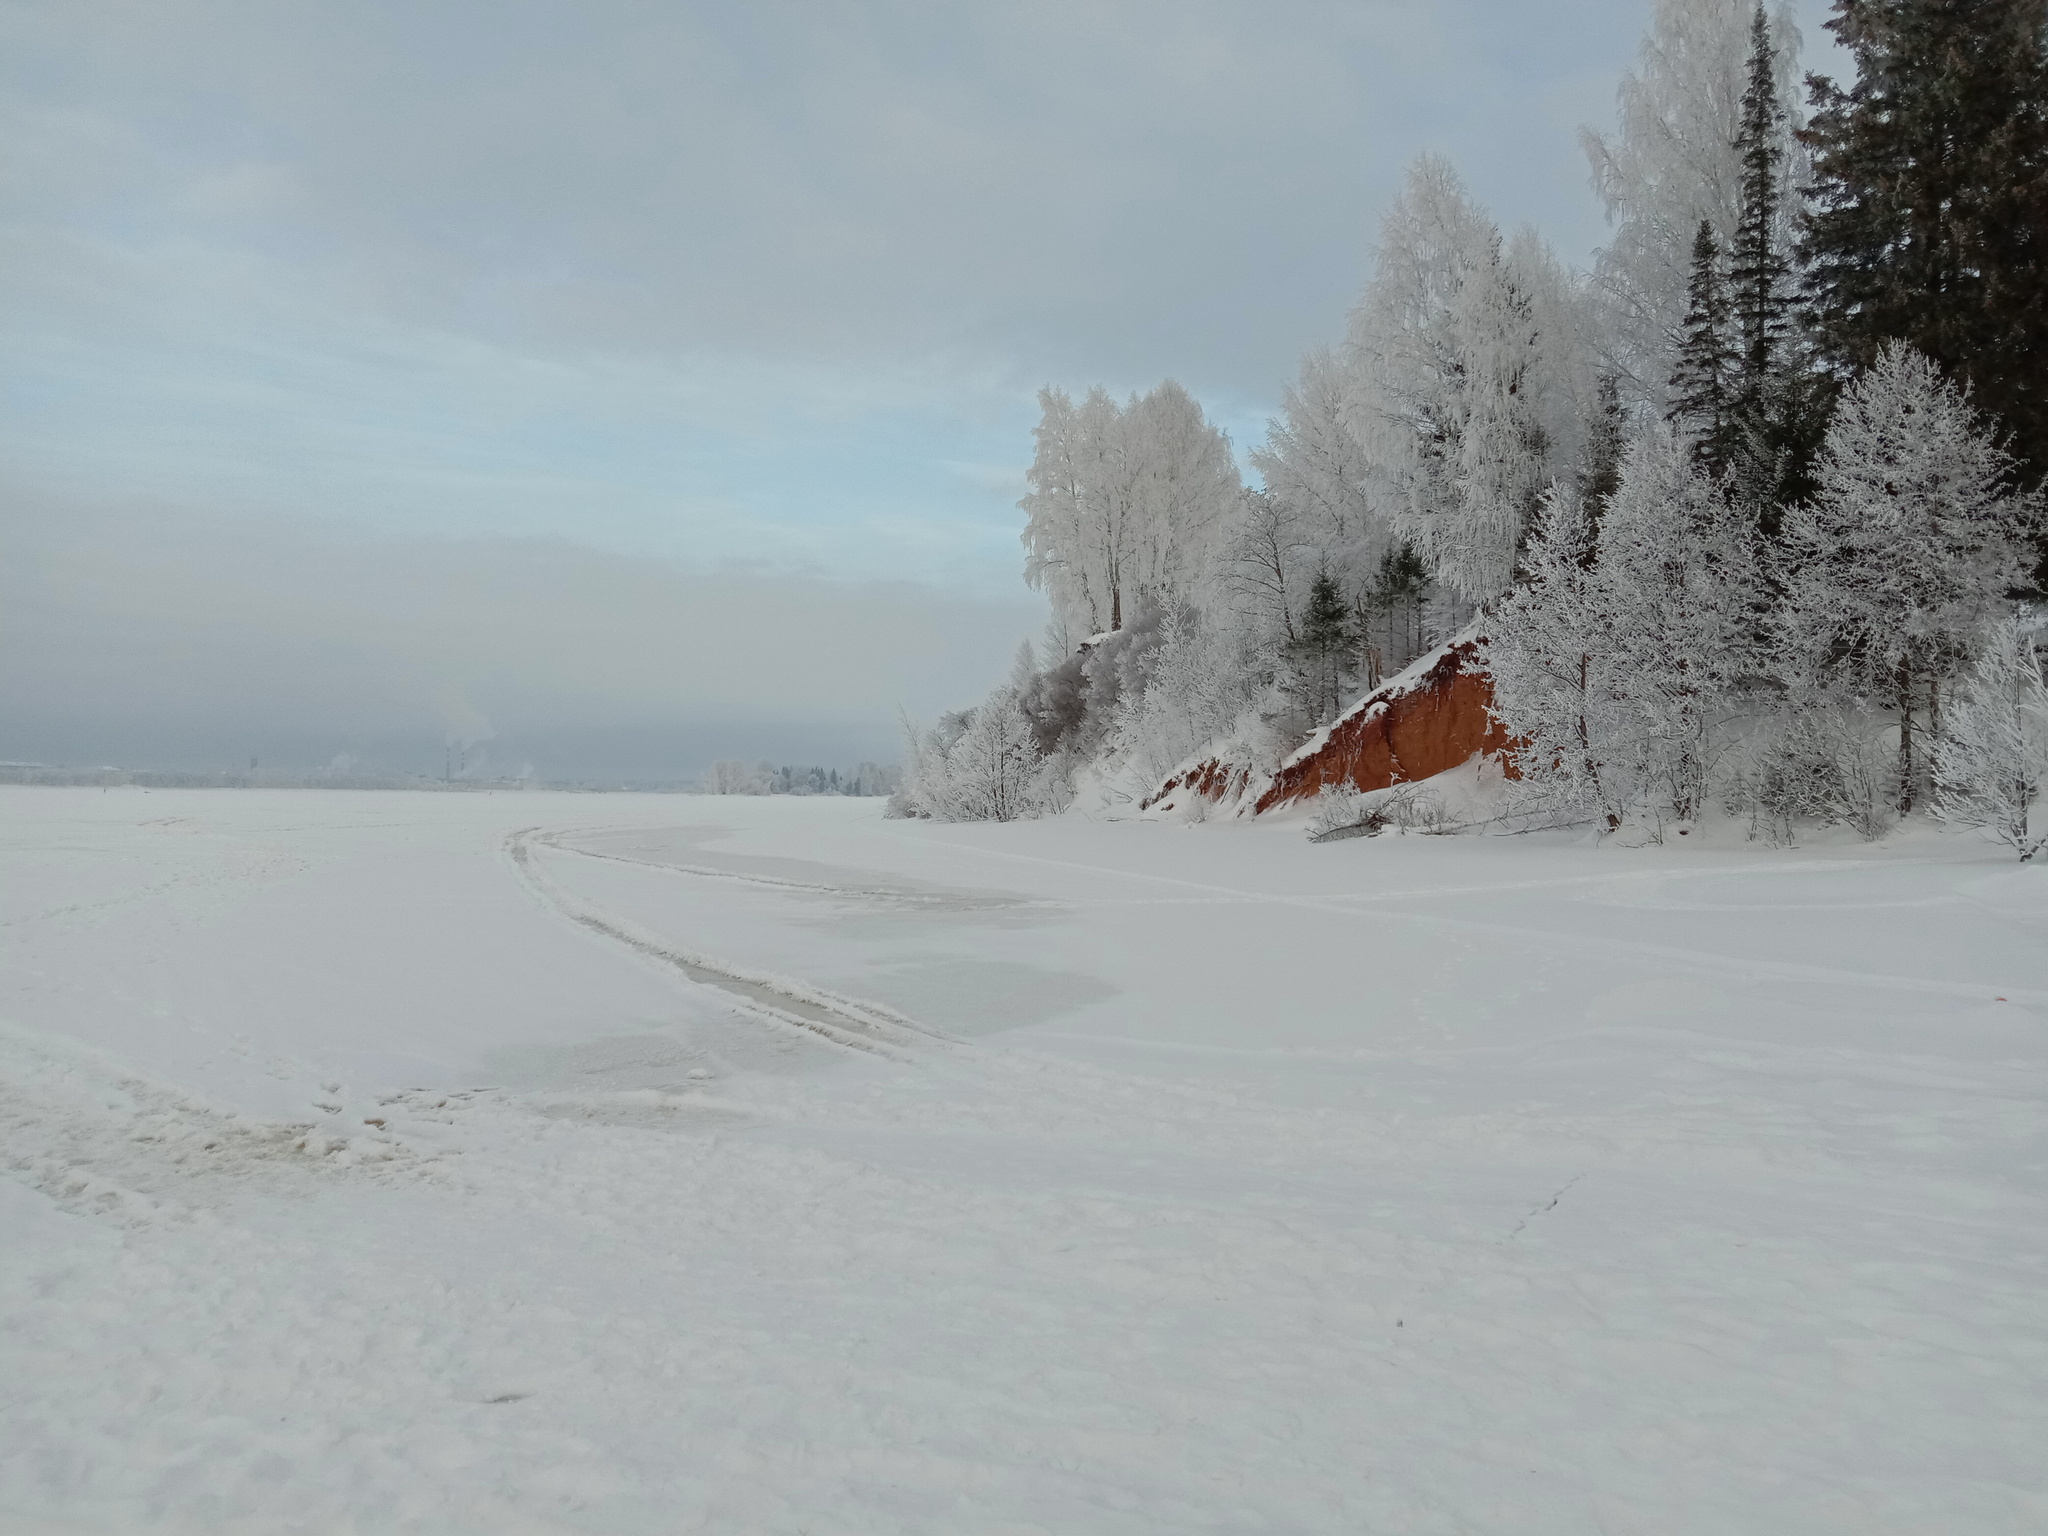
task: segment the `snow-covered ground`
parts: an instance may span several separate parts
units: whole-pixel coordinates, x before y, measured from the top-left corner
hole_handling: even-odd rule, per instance
[[[1533,838],[1391,838],[1308,845],[1294,826],[1058,821],[998,827],[883,822],[876,801],[0,789],[0,1529],[75,1532],[997,1532],[2004,1533],[2048,1529],[2048,875],[1967,840],[1926,835],[1888,847],[1599,849]]]

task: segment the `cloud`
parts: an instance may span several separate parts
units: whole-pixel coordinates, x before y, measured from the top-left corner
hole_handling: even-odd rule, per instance
[[[420,745],[493,743],[502,756],[542,739],[574,756],[574,738],[624,733],[668,742],[679,761],[715,736],[726,752],[754,755],[753,739],[826,758],[835,742],[886,751],[899,705],[923,716],[972,700],[1003,672],[1017,640],[1043,621],[1036,601],[971,599],[908,583],[841,583],[635,559],[546,540],[383,540],[293,520],[197,515],[160,507],[41,506],[25,517],[10,497],[0,611],[0,756],[79,758],[88,743],[119,739],[132,758],[160,741],[230,762],[244,741],[288,741],[309,766],[392,739]]]
[[[1029,5],[928,0],[623,0],[594,7],[567,0],[30,0],[0,7],[0,487],[0,703],[51,741],[215,741],[257,729],[336,738],[319,760],[387,731],[440,743],[448,696],[487,718],[502,753],[533,732],[642,732],[599,752],[674,755],[676,721],[804,731],[958,704],[979,692],[1038,609],[1019,584],[1017,497],[1040,383],[1131,391],[1175,375],[1249,448],[1304,348],[1335,335],[1364,275],[1379,213],[1417,150],[1448,151],[1505,225],[1531,220],[1580,260],[1603,234],[1571,128],[1604,121],[1650,0],[1535,6],[1524,0],[1041,0]]]
[[[1356,288],[1378,207],[1418,148],[1452,148],[1509,220],[1535,215],[1577,250],[1597,226],[1569,128],[1532,133],[1562,78],[1599,117],[1643,7],[1620,0],[1556,9],[1503,0],[1236,3],[1232,0],[1052,0],[1028,6],[911,0],[864,4],[521,4],[106,0],[92,7],[16,6],[4,25],[21,130],[33,142],[9,201],[132,234],[188,234],[288,262],[345,306],[533,346],[902,359],[957,352],[1137,386],[1172,371],[1196,385],[1270,388],[1305,342],[1329,332]]]

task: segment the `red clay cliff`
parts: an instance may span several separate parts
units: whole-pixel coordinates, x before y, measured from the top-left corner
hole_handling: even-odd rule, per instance
[[[1491,684],[1483,665],[1483,638],[1449,644],[1426,669],[1390,681],[1351,707],[1323,736],[1289,758],[1256,796],[1254,814],[1317,795],[1324,789],[1348,783],[1365,792],[1424,779],[1459,766],[1478,754],[1497,755],[1509,777],[1516,777],[1508,735],[1490,713]],[[1178,789],[1189,789],[1212,801],[1235,798],[1253,789],[1246,769],[1210,758],[1171,778],[1144,802],[1149,806],[1164,801]]]

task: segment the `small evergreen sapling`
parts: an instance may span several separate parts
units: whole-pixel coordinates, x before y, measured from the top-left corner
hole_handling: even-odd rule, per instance
[[[1298,690],[1314,724],[1322,724],[1340,714],[1345,702],[1346,685],[1357,663],[1361,639],[1350,608],[1332,576],[1324,570],[1316,575],[1295,639],[1287,645],[1286,652],[1295,669]]]

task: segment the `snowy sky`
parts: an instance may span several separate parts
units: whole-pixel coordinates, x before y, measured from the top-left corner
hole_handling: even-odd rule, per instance
[[[1177,376],[1248,446],[1305,346],[1332,338],[1361,280],[1377,217],[1415,152],[1446,151],[1503,223],[1534,222],[1576,262],[1603,238],[1574,130],[1609,123],[1614,82],[1635,48],[1648,0],[1035,0],[1029,4],[504,0],[17,0],[0,11],[0,712],[0,756],[206,761],[492,731],[508,744],[581,731],[593,765],[625,731],[656,759],[729,751],[835,760],[886,748],[896,705],[924,715],[978,694],[1043,614],[1018,577],[1021,478],[1040,383],[1136,388]],[[1810,52],[1823,6],[1805,4]]]

